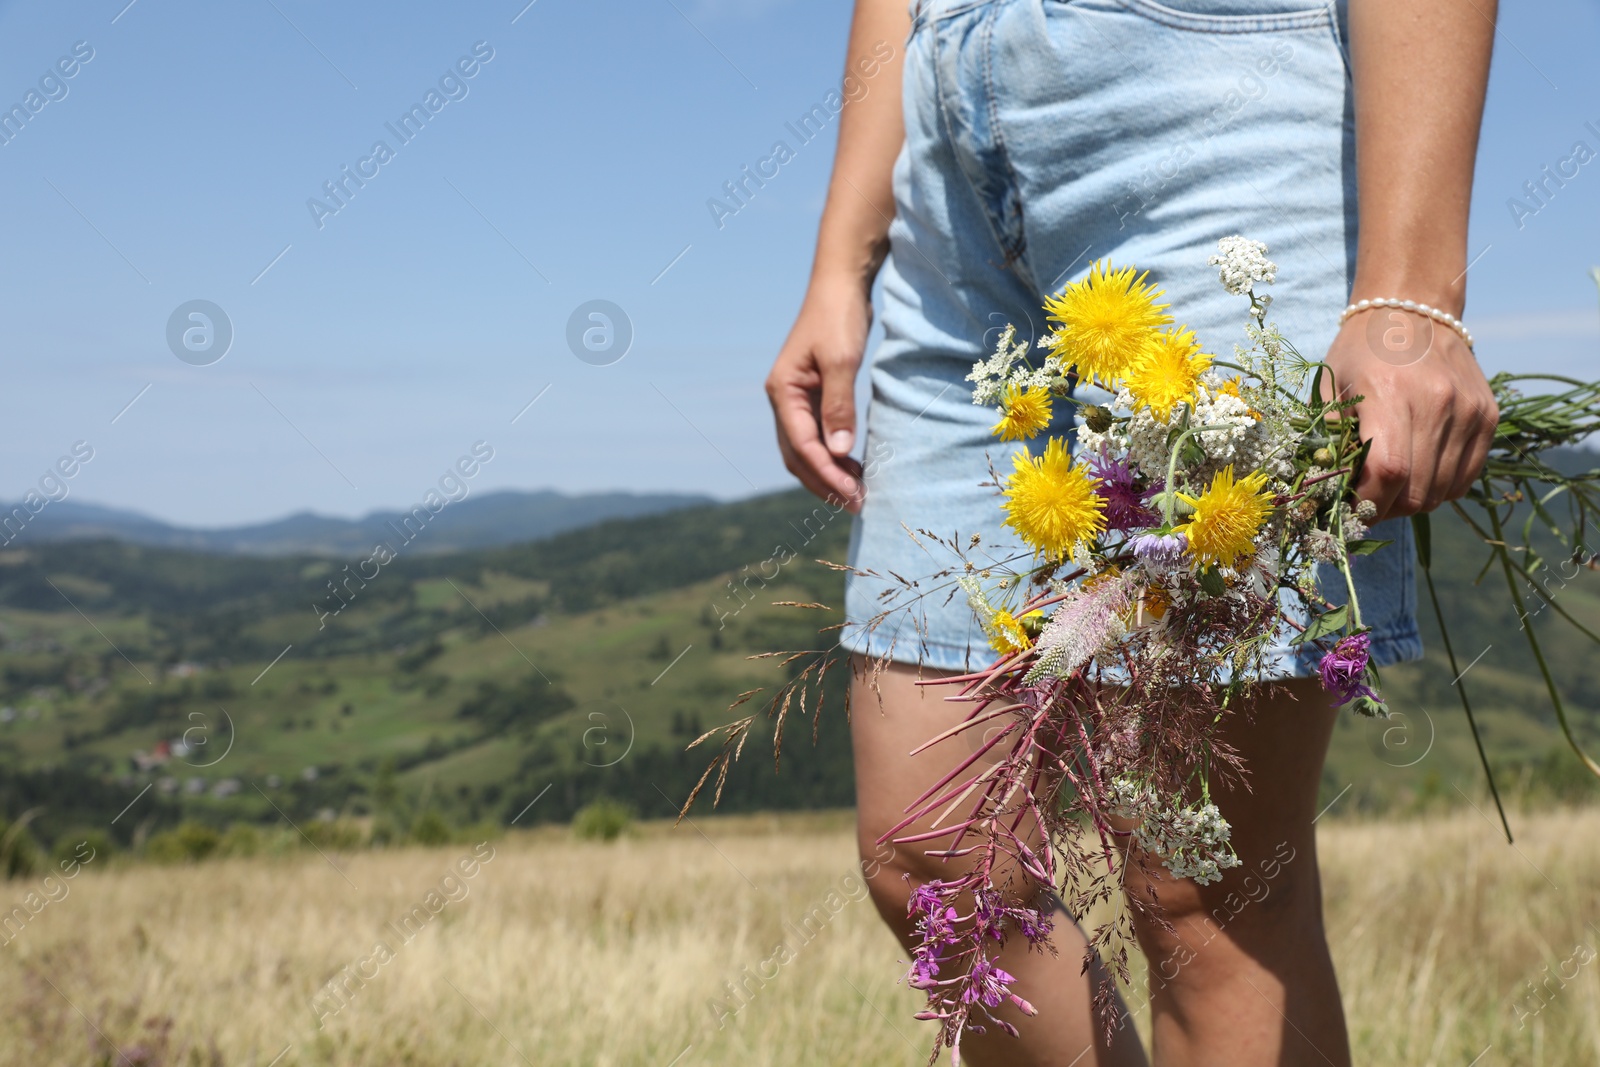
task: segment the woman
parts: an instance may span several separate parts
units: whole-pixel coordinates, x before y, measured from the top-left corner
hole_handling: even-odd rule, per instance
[[[1007,321],[1039,335],[1041,300],[1101,259],[1146,270],[1211,353],[1243,340],[1244,302],[1223,292],[1204,263],[1218,238],[1236,233],[1267,242],[1280,271],[1272,316],[1306,356],[1325,356],[1372,446],[1357,489],[1390,523],[1376,534],[1396,543],[1360,561],[1359,583],[1378,665],[1418,657],[1408,516],[1463,495],[1482,466],[1497,416],[1492,395],[1463,337],[1407,311],[1367,311],[1339,319],[1349,300],[1403,298],[1461,314],[1465,295],[1469,193],[1493,35],[1494,0],[1359,0],[1306,10],[1286,0],[925,0],[857,0],[847,71],[885,43],[905,42],[879,84],[901,77],[902,91],[875,91],[846,109],[808,295],[767,382],[786,466],[815,494],[850,501],[855,568],[913,576],[935,569],[901,527],[981,535],[980,553],[1009,544],[987,472],[1010,467],[963,379]],[[1170,928],[1143,921],[1136,931],[1149,963],[1154,1059],[1159,1065],[1349,1064],[1350,1052],[1322,919],[1313,825],[1321,768],[1336,713],[1302,662],[1222,725],[1220,739],[1245,757],[1249,785],[1214,791],[1244,865],[1210,887],[1163,879],[1155,887]],[[968,753],[958,743],[907,756],[967,710],[913,684],[918,677],[987,662],[983,639],[960,597],[866,632],[879,588],[870,578],[853,578],[845,598],[857,675],[853,720],[861,853],[879,859],[870,887],[883,918],[908,947],[907,886],[949,873],[917,845],[875,845],[909,802]],[[963,1057],[974,1064],[1141,1064],[1146,1060],[1131,1024],[1105,1039],[1094,1017],[1080,931],[1063,923],[1053,957],[1015,945],[998,960],[1041,1014],[1018,1022],[1021,1039],[992,1034],[963,1041]],[[865,481],[855,459],[854,384],[872,318],[870,291],[881,270],[884,341],[873,357]],[[1276,872],[1267,897],[1238,910],[1238,881],[1269,863]],[[895,662],[874,678],[866,665],[882,656]],[[1133,864],[1129,891],[1151,888]]]

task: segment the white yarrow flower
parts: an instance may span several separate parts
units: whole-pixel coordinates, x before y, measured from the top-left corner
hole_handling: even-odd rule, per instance
[[[1223,870],[1239,866],[1241,862],[1230,846],[1231,826],[1214,804],[1209,803],[1196,807],[1176,807],[1151,810],[1133,834],[1140,849],[1161,857],[1163,863],[1177,878],[1192,878],[1197,884],[1204,885],[1219,881]]]
[[[1219,254],[1208,258],[1208,264],[1219,267],[1219,280],[1228,292],[1238,295],[1252,295],[1255,282],[1275,283],[1277,265],[1266,258],[1267,247],[1264,243],[1233,234],[1218,241]]]

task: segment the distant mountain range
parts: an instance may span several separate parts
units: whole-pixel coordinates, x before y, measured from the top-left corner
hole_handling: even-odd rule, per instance
[[[11,527],[0,533],[0,542],[15,545],[108,539],[136,545],[245,556],[283,556],[301,554],[338,556],[370,551],[378,541],[396,543],[396,529],[407,514],[399,511],[375,511],[353,520],[300,511],[275,521],[214,529],[191,528],[169,524],[141,513],[68,499],[47,505],[8,543]],[[619,492],[570,495],[551,490],[529,491],[510,490],[476,494],[449,505],[430,519],[408,552],[423,554],[492,548],[542,540],[612,520],[640,518],[718,502],[706,495],[674,493],[642,494]],[[1547,449],[1542,458],[1553,467],[1571,475],[1600,466],[1600,455],[1586,446]],[[0,519],[11,514],[22,505],[0,503]]]
[[[378,510],[358,519],[343,519],[302,511],[274,521],[216,529],[200,529],[171,525],[137,512],[68,500],[51,503],[30,521],[13,543],[19,545],[76,540],[110,539],[133,544],[233,555],[278,556],[296,554],[340,555],[371,550],[375,542],[396,540],[388,524],[401,522],[403,512]],[[431,519],[412,550],[425,553],[491,547],[532,541],[613,519],[635,518],[713,502],[708,496],[685,494],[636,494],[623,492],[571,495],[553,491],[502,491],[473,495],[449,506]],[[0,505],[0,513],[9,514],[15,505]]]

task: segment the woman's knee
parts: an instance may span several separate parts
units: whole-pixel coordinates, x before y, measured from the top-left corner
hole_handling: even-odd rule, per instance
[[[1174,879],[1152,861],[1145,869],[1131,868],[1125,881],[1137,936],[1154,975],[1174,982],[1187,967],[1189,975],[1204,972],[1204,959],[1222,961],[1227,953],[1205,951],[1217,945],[1260,957],[1300,951],[1308,938],[1322,938],[1320,881],[1314,858],[1289,849],[1227,871],[1219,882],[1203,887],[1188,879]]]
[[[872,900],[885,920],[895,927],[908,926],[907,904],[913,888],[926,882],[958,874],[945,859],[928,855],[927,849],[940,847],[938,842],[898,843],[892,840],[878,840],[895,824],[886,821],[881,827],[863,823],[858,829],[858,852],[862,875]]]

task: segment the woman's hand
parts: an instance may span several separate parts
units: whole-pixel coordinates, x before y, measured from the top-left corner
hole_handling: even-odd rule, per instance
[[[1458,333],[1420,314],[1388,308],[1375,308],[1350,316],[1325,358],[1340,397],[1363,397],[1355,409],[1362,440],[1372,442],[1356,486],[1357,495],[1376,504],[1379,520],[1429,511],[1466,494],[1482,470],[1499,417],[1495,399],[1474,356]]]
[[[856,418],[854,389],[872,319],[871,299],[859,284],[843,281],[836,284],[814,282],[766,380],[766,390],[773,409],[779,446],[787,469],[809,490],[821,498],[842,500],[852,513],[858,512],[862,498],[861,465],[849,454],[856,440]]]

